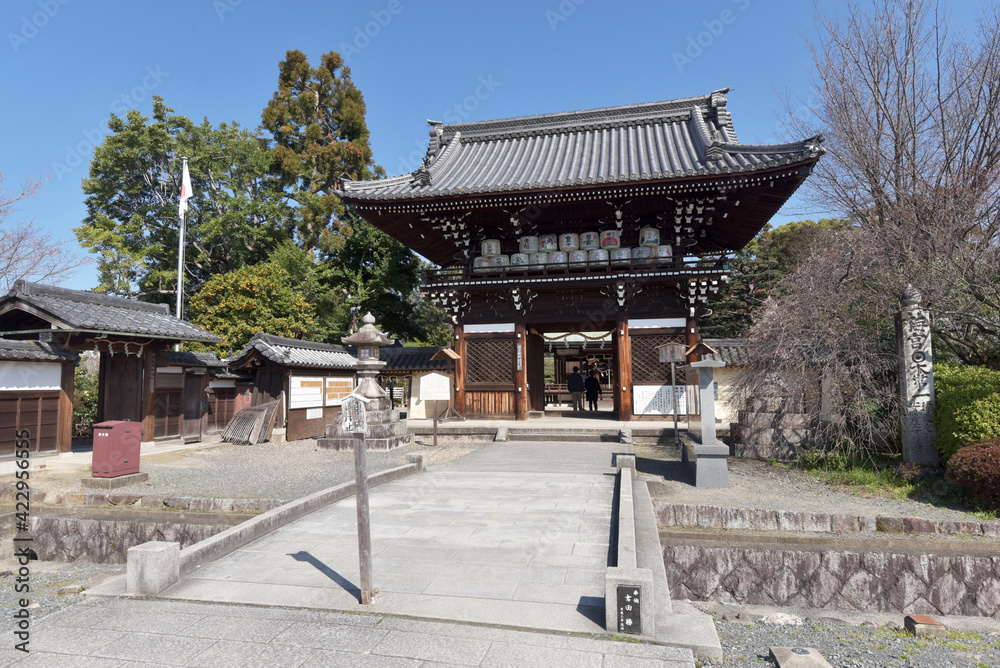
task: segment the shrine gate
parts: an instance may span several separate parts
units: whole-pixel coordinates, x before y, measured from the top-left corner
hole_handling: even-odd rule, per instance
[[[379,181],[342,181],[339,194],[359,215],[441,267],[427,272],[420,290],[449,313],[455,325],[456,408],[467,417],[526,417],[545,408],[545,353],[557,333],[578,332],[608,355],[605,375],[619,420],[664,414],[664,392],[669,393],[670,366],[659,362],[657,347],[670,341],[692,346],[699,340],[698,318],[708,313],[708,301],[729,278],[728,256],[753,238],[807,177],[823,152],[818,136],[795,143],[762,146],[739,143],[722,89],[705,96],[592,110],[448,125],[431,121],[429,146],[421,167],[409,174]]]

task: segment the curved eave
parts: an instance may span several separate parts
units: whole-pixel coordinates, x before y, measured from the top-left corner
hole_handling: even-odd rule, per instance
[[[706,251],[738,249],[751,240],[802,183],[819,158],[818,154],[799,160],[749,172],[696,175],[665,179],[529,189],[498,193],[460,193],[403,199],[367,200],[353,199],[345,192],[344,201],[354,206],[358,214],[424,257],[441,266],[456,264],[455,243],[425,221],[426,217],[482,213],[486,210],[520,209],[535,203],[552,212],[560,207],[577,207],[588,202],[603,205],[606,200],[623,198],[635,202],[644,198],[683,197],[715,195],[723,191],[746,197],[739,207],[733,205],[726,223],[717,222],[717,230],[726,229],[730,239],[725,245],[710,240],[700,247]],[[608,212],[594,207],[595,220]],[[495,217],[498,222],[506,221],[506,216]],[[576,214],[572,220],[581,220]]]

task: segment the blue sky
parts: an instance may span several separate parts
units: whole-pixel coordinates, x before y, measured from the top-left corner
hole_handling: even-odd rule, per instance
[[[154,93],[183,116],[257,127],[262,109],[276,88],[278,65],[288,49],[300,49],[315,63],[328,50],[342,52],[365,99],[376,161],[392,175],[415,169],[428,144],[426,120],[478,120],[617,105],[699,95],[730,85],[729,108],[743,143],[780,142],[781,92],[807,97],[811,62],[804,36],[813,30],[812,3],[802,0],[704,0],[697,2],[645,2],[602,0],[518,0],[502,2],[439,2],[411,0],[265,2],[261,0],[178,0],[170,3],[129,0],[5,0],[0,8],[0,86],[6,100],[0,106],[0,171],[7,176],[7,190],[24,177],[49,177],[39,198],[24,203],[17,214],[78,248],[72,230],[86,214],[79,182],[86,175],[94,144],[102,140],[110,114],[134,107],[148,114]],[[774,222],[826,215],[793,199]],[[96,286],[96,271],[90,266],[62,285],[86,290]],[[835,9],[837,2],[819,0],[820,8]]]

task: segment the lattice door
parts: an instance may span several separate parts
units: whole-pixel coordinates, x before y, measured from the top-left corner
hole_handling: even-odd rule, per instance
[[[515,380],[514,373],[514,365],[515,343],[514,339],[491,339],[470,339],[466,341],[466,383],[514,384]]]
[[[632,382],[639,385],[670,383],[670,364],[659,362],[659,355],[658,346],[668,343],[685,343],[685,335],[656,334],[658,335],[631,335]],[[678,368],[676,372],[676,380],[678,385],[685,384],[686,377],[684,371]]]

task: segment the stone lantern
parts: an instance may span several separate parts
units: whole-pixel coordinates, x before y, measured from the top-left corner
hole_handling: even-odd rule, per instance
[[[358,380],[353,393],[369,399],[365,405],[366,423],[365,440],[367,449],[387,450],[411,443],[412,437],[407,431],[405,420],[400,420],[398,410],[394,409],[388,395],[375,380],[386,363],[379,360],[379,348],[395,343],[375,327],[375,318],[368,312],[362,319],[363,325],[355,334],[341,339],[344,344],[358,347],[358,361],[355,367]],[[327,425],[325,438],[317,440],[318,449],[343,450],[354,449],[354,440],[351,432],[345,428],[339,414],[336,423]]]

